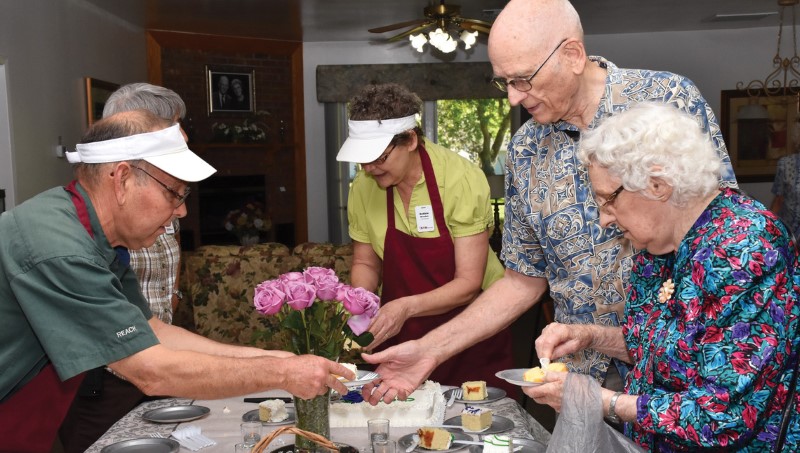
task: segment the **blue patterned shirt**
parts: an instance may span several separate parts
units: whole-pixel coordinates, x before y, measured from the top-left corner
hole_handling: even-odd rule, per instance
[[[783,197],[783,202],[781,206],[779,214],[784,221],[788,224],[795,237],[800,237],[800,154],[793,154],[782,158],[778,161],[775,180],[772,189],[772,193]]]
[[[562,323],[619,326],[622,318],[625,299],[624,286],[630,271],[632,250],[630,244],[615,227],[605,229],[600,226],[597,205],[594,199],[586,168],[581,165],[576,155],[580,132],[576,126],[563,121],[551,124],[540,124],[531,119],[516,132],[509,145],[506,174],[506,201],[502,256],[507,268],[528,276],[547,278],[555,305],[555,320]],[[618,68],[601,57],[589,57],[593,61],[607,69],[606,88],[589,129],[596,127],[602,119],[625,110],[632,104],[645,101],[667,102],[691,114],[709,135],[724,162],[722,186],[736,187],[736,182],[724,142],[715,116],[695,85],[684,77],[667,72]],[[609,357],[588,348],[567,358],[571,370],[590,374],[603,383],[609,363]]]

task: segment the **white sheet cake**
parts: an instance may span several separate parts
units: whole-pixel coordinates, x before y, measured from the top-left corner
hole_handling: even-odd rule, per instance
[[[438,425],[443,423],[445,410],[445,402],[439,382],[426,381],[421,387],[411,394],[406,401],[394,401],[389,404],[382,402],[375,406],[371,406],[368,402],[352,403],[341,401],[332,402],[330,408],[330,427],[366,427],[368,420],[378,418],[390,419],[392,426],[403,427],[417,427],[427,425]]]

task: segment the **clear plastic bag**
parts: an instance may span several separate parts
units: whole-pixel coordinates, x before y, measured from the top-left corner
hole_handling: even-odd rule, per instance
[[[594,378],[577,373],[569,373],[565,381],[562,402],[562,407],[547,448],[547,453],[588,453],[592,452],[605,453],[615,452],[636,453],[645,452],[639,446],[604,422],[600,386]]]

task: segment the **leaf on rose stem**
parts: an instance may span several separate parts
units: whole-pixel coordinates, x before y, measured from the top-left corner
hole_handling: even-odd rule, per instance
[[[368,331],[365,332],[360,335],[356,335],[348,325],[344,325],[344,331],[347,337],[352,338],[354,342],[363,347],[367,346],[374,341],[374,337],[372,333]]]

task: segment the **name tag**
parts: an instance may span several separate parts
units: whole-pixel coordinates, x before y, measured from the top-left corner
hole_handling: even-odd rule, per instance
[[[424,205],[415,207],[415,211],[417,228],[418,232],[430,232],[434,231],[435,227],[434,217],[431,205]]]

